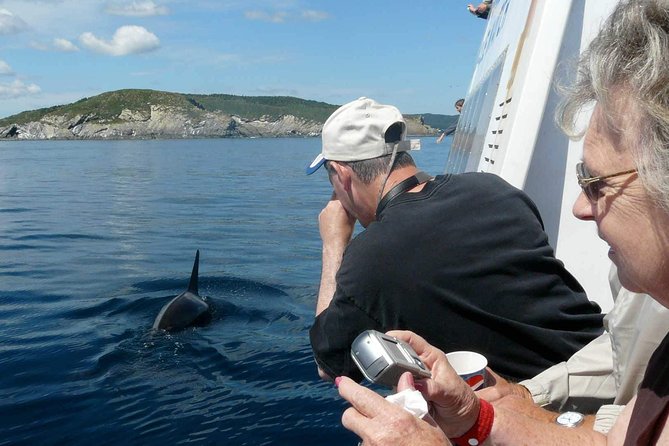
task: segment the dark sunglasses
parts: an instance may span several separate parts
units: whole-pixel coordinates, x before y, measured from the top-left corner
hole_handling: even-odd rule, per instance
[[[603,180],[614,177],[620,176],[637,172],[637,169],[632,169],[607,175],[595,176],[591,176],[583,162],[581,162],[576,165],[576,171],[578,183],[588,199],[592,202],[596,202],[600,195]]]

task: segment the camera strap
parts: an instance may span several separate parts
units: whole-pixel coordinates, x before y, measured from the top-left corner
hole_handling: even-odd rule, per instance
[[[407,191],[412,189],[418,185],[427,182],[433,178],[425,172],[419,171],[414,175],[405,179],[396,185],[382,198],[377,207],[376,214],[377,220],[381,213],[385,208],[393,199]]]

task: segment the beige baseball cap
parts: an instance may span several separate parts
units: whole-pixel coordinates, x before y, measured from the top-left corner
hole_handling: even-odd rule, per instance
[[[397,145],[396,151],[400,152],[420,148],[420,142],[406,140],[406,124],[402,115],[395,106],[380,104],[372,99],[362,97],[340,107],[328,118],[323,127],[322,134],[322,151],[306,169],[307,176],[313,173],[327,161],[357,161],[375,158],[392,153]],[[385,133],[392,125],[400,122],[402,128],[399,142],[385,143]]]

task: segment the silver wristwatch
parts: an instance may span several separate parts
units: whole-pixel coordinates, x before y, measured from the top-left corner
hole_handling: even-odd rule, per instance
[[[559,425],[572,428],[572,427],[576,427],[580,425],[584,422],[584,415],[578,412],[573,411],[570,411],[559,414],[554,421]]]

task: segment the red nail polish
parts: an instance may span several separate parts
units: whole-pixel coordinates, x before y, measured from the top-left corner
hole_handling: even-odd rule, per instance
[[[338,387],[340,382],[342,378],[343,377],[339,377],[335,378],[334,382],[336,387]]]

